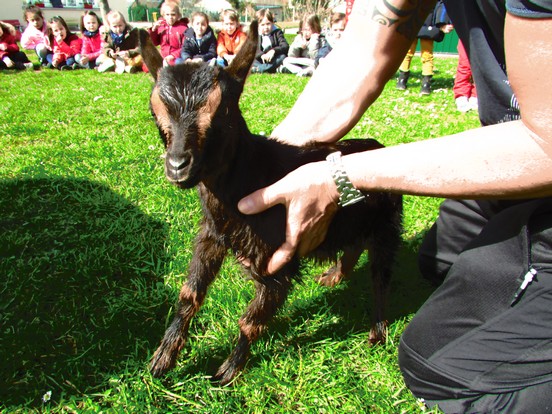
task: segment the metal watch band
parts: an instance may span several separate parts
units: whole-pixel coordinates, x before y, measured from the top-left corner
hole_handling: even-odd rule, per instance
[[[341,160],[342,153],[338,151],[328,155],[326,158],[330,166],[332,176],[337,188],[339,195],[339,200],[338,205],[342,207],[354,204],[365,199],[366,195],[354,187],[350,181]]]

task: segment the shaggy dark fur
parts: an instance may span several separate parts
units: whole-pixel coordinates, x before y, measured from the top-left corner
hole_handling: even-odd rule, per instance
[[[324,159],[330,153],[340,149],[343,154],[381,148],[376,140],[350,140],[331,145],[314,143],[305,147],[287,145],[272,139],[251,134],[241,114],[238,103],[257,48],[257,24],[253,21],[248,40],[230,67],[224,69],[203,64],[186,64],[162,69],[162,59],[144,31],[141,36],[142,55],[156,82],[151,97],[151,108],[166,148],[165,171],[167,179],[182,188],[198,187],[204,215],[196,242],[188,277],[180,292],[178,310],[151,362],[152,374],[159,377],[175,366],[178,354],[186,341],[190,321],[202,304],[209,286],[214,280],[226,255],[230,250],[235,256],[247,259],[251,265],[245,269],[255,283],[256,295],[239,321],[240,333],[236,348],[219,369],[214,378],[225,384],[231,381],[244,366],[251,346],[286,299],[294,279],[299,278],[299,257],[295,257],[275,275],[266,275],[267,261],[285,238],[285,208],[279,205],[257,215],[246,216],[237,211],[237,203],[244,196],[276,181],[303,164]],[[342,259],[319,279],[321,284],[333,286],[351,271],[363,250],[369,250],[375,298],[375,322],[371,332],[371,342],[380,342],[385,339],[386,329],[383,312],[393,263],[400,241],[402,196],[384,193],[371,193],[365,201],[339,210],[330,226],[326,239],[309,257],[336,261],[338,253],[343,253]]]

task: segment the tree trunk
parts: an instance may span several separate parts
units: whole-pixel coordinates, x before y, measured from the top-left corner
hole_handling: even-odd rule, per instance
[[[104,24],[107,24],[106,17],[110,10],[111,10],[109,5],[108,0],[99,0],[99,6],[101,14],[102,22],[103,20]]]

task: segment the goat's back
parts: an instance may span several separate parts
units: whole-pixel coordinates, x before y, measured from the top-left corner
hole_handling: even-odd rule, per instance
[[[285,241],[286,213],[284,206],[278,205],[256,215],[243,215],[237,209],[237,204],[240,199],[254,191],[272,184],[300,166],[312,162],[324,160],[327,155],[335,151],[340,151],[344,154],[376,149],[383,147],[380,143],[372,139],[345,140],[333,145],[316,143],[302,147],[290,146],[268,138],[255,136],[237,151],[236,160],[230,165],[227,173],[220,177],[215,185],[199,187],[203,204],[206,225],[217,234],[217,238],[236,254],[247,259],[257,267],[256,272],[266,268],[266,263],[275,250]],[[366,247],[369,242],[377,242],[373,236],[382,232],[399,234],[402,211],[402,200],[400,195],[376,192],[368,193],[366,200],[338,210],[331,224],[325,241],[310,255],[322,259],[331,259],[346,248]]]

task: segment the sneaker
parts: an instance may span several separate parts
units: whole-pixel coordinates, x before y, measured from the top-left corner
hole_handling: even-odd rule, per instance
[[[103,62],[97,67],[98,72],[103,73],[108,71],[112,71],[115,67],[115,63],[111,60],[107,60]]]
[[[468,99],[468,103],[471,110],[472,109],[476,111],[478,110],[478,98],[476,97],[471,97]]]
[[[77,63],[73,63],[71,66],[73,70],[81,69],[83,67],[81,66]]]
[[[282,65],[276,69],[277,74],[278,73],[287,74],[291,74],[292,72],[286,67]]]
[[[121,74],[125,72],[125,65],[126,67],[124,60],[121,58],[116,58],[115,61],[115,71],[117,74]]]
[[[431,93],[431,76],[423,76],[422,79],[422,83],[420,93],[420,95],[425,96],[430,95]]]
[[[304,69],[303,69],[299,72],[297,74],[298,77],[309,77],[313,75],[313,69],[309,67]]]
[[[62,71],[66,71],[73,70],[73,67],[68,65],[64,65],[60,67],[61,72]]]
[[[126,67],[125,65],[124,71],[127,73],[136,73],[138,71],[138,67],[129,65],[127,65]]]
[[[407,72],[399,71],[399,76],[397,80],[396,87],[396,89],[401,90],[403,91],[407,89],[407,83],[411,72]]]
[[[457,110],[463,113],[468,112],[471,108],[467,97],[465,96],[461,96],[455,99]]]
[[[15,62],[14,67],[17,70],[30,70],[34,69],[34,68],[33,64],[29,62],[27,63]]]

